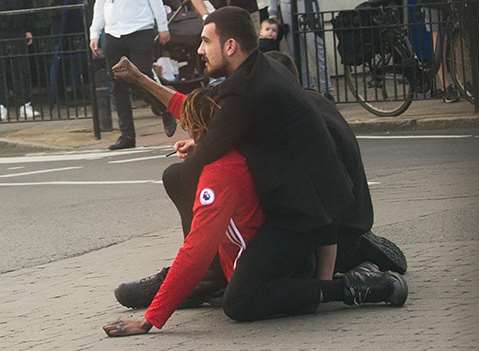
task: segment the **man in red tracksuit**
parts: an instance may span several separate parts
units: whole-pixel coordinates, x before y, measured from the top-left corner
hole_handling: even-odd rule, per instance
[[[234,149],[219,159],[204,168],[199,179],[193,210],[193,219],[190,230],[172,265],[164,282],[145,313],[145,321],[122,321],[103,327],[109,336],[115,336],[127,329],[130,334],[145,333],[145,326],[161,328],[172,314],[191,293],[195,287],[205,275],[214,258],[218,255],[222,270],[227,281],[231,279],[238,260],[252,238],[265,220],[245,158]],[[169,112],[176,117],[180,115],[186,96],[178,93],[169,106]]]
[[[204,276],[217,253],[226,281],[230,281],[237,262],[248,243],[264,222],[264,217],[245,158],[234,149],[218,160],[206,166],[201,173],[197,189],[193,211],[193,219],[190,231],[186,237],[185,241],[168,273],[167,278],[147,310],[144,317],[152,324],[159,328],[163,325],[172,313],[191,292]],[[177,92],[173,97],[168,106],[168,110],[175,118],[179,119],[187,96]]]
[[[245,158],[236,151],[232,151],[203,169],[199,181],[193,211],[193,220],[191,229],[170,268],[166,279],[145,314],[145,319],[151,324],[159,328],[163,326],[170,316],[203,278],[214,258],[218,254],[221,266],[226,279],[230,280],[238,260],[251,238],[256,234],[257,230],[264,221],[264,215],[259,203],[251,177],[246,164]]]

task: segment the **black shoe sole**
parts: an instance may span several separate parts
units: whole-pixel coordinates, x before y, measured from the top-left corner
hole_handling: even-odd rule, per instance
[[[396,281],[394,290],[392,294],[389,298],[388,301],[392,306],[396,307],[400,307],[404,305],[407,299],[408,295],[408,285],[405,279],[399,274],[395,272],[389,272],[387,273],[395,277]]]
[[[361,255],[364,261],[370,261],[378,265],[381,271],[391,271],[403,274],[407,271],[407,261],[405,256],[399,247],[389,240],[385,238],[378,236],[371,232],[361,235],[360,248]]]
[[[136,144],[125,145],[123,146],[118,146],[115,144],[112,145],[107,148],[112,151],[125,149],[134,148],[136,147]]]
[[[116,299],[119,303],[125,307],[134,309],[138,309],[147,308],[153,299],[154,295],[148,297],[143,294],[145,293],[135,293],[135,290],[139,290],[128,286],[128,283],[124,283],[117,287],[114,291],[114,295]]]
[[[442,101],[444,101],[444,103],[455,103],[460,101],[460,99],[458,98],[446,98]]]
[[[162,119],[164,130],[165,133],[167,137],[172,137],[175,133],[177,128],[177,124],[176,120],[171,114],[167,113],[163,115]]]

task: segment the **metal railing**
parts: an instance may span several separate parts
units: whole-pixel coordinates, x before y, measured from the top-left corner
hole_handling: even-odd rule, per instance
[[[35,15],[50,16],[57,15],[58,21],[56,29],[52,29],[50,35],[33,36],[33,41],[31,45],[27,45],[25,38],[20,32],[15,35],[1,35],[0,40],[0,105],[2,105],[2,113],[0,123],[65,120],[76,119],[92,119],[95,136],[100,139],[97,105],[95,90],[94,69],[88,45],[87,22],[87,9],[85,4],[58,6],[0,12],[0,21],[11,23],[23,17]],[[72,13],[81,26],[81,31],[65,33],[63,29],[65,22]]]
[[[413,100],[441,98],[451,99],[457,90],[458,98],[466,99],[477,105],[477,74],[477,46],[473,39],[472,30],[467,20],[479,4],[479,0],[466,0],[458,1],[442,0],[433,7],[417,6],[413,4],[403,5],[401,0],[374,0],[363,3],[354,9],[344,11],[319,11],[317,6],[306,6],[304,11],[299,13],[293,5],[293,30],[295,59],[300,71],[303,85],[331,95],[337,103],[359,102],[371,112],[381,116],[394,116],[403,113]],[[317,0],[308,0],[314,5]],[[478,21],[472,17],[470,23]]]

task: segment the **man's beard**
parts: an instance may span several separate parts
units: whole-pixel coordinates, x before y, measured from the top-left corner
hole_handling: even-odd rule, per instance
[[[204,74],[208,77],[216,79],[216,78],[225,77],[227,76],[227,64],[224,58],[223,59],[223,63],[221,66],[211,70],[208,69],[206,65],[205,64]]]
[[[227,75],[226,65],[224,65],[222,66],[214,69],[210,71],[205,66],[205,70],[204,72],[207,77],[214,78],[214,79],[222,77],[226,77]]]

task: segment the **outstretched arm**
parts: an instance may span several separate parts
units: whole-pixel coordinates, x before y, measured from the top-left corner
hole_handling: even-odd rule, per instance
[[[222,167],[213,167],[203,172],[197,189],[193,213],[193,219],[191,229],[171,266],[166,278],[147,310],[143,320],[121,320],[106,325],[102,327],[109,337],[134,335],[147,333],[154,326],[160,329],[166,322],[186,297],[188,297],[204,276],[216,255],[227,230],[231,218],[240,198],[238,188],[230,183],[230,179],[236,175],[236,170],[229,170]]]
[[[123,80],[139,88],[144,90],[150,94],[156,99],[160,101],[164,106],[168,106],[172,97],[175,95],[176,91],[161,84],[150,78],[144,74],[130,61],[126,57],[122,57],[118,63],[112,67],[114,79],[118,79]]]

